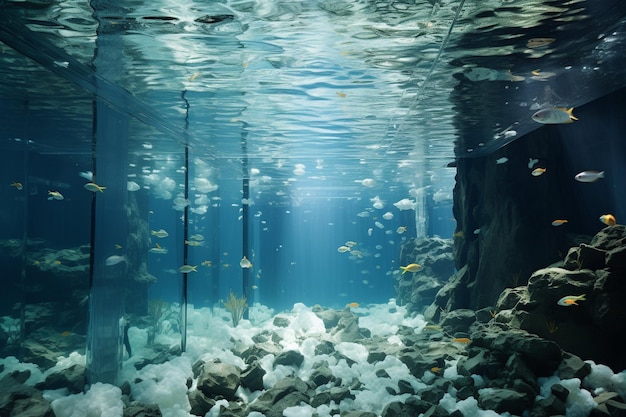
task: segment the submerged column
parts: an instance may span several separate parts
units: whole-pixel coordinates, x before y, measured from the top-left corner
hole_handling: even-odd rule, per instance
[[[114,109],[104,98],[117,95],[103,80],[115,80],[122,74],[121,41],[119,36],[112,34],[99,34],[94,62],[96,95],[94,103],[94,146],[93,150],[94,166],[94,183],[106,188],[101,192],[95,191],[92,206],[92,248],[90,286],[90,318],[87,345],[88,384],[99,382],[117,384],[124,353],[123,340],[125,323],[124,318],[125,283],[127,279],[129,263],[134,263],[137,257],[132,249],[136,245],[129,245],[129,215],[126,170],[128,163],[129,117],[125,111],[122,99]]]

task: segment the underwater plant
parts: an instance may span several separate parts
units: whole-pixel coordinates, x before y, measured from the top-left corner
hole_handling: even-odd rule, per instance
[[[168,302],[161,300],[150,300],[148,303],[148,342],[147,340],[148,345],[152,345],[154,343],[154,339],[160,328],[168,306]]]
[[[228,300],[224,302],[224,305],[227,310],[230,311],[234,328],[238,325],[242,317],[244,312],[248,308],[246,297],[242,295],[242,298],[237,298],[231,289],[230,295]]]

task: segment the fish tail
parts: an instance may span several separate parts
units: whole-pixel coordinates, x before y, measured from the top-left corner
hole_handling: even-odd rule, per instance
[[[403,270],[402,274],[405,274],[406,273],[408,269],[407,267],[401,267],[403,266],[399,267]]]
[[[579,120],[578,118],[573,115],[573,110],[574,108],[572,107],[567,110],[567,112],[570,118],[570,122],[574,120]]]

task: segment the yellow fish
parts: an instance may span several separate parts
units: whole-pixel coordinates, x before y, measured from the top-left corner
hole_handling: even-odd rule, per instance
[[[464,232],[462,231],[458,231],[454,233],[453,232],[453,237],[456,238],[463,238],[464,236]]]
[[[185,265],[184,265],[180,267],[179,268],[178,270],[183,273],[197,272],[197,266]]]
[[[438,325],[426,325],[424,328],[424,330],[430,330],[437,331],[442,330],[442,327]]]
[[[470,339],[465,337],[461,338],[455,338],[457,337],[453,338],[452,339],[453,342],[467,344],[471,342],[471,340]]]
[[[612,226],[616,225],[616,218],[611,214],[605,214],[601,216],[600,216],[599,220],[603,223],[607,225]]]
[[[398,234],[402,234],[406,232],[407,231],[407,227],[405,226],[400,226],[396,229],[396,233]]]
[[[564,124],[571,123],[575,120],[579,120],[572,114],[573,108],[565,109],[567,108],[549,108],[547,109],[543,109],[536,112],[532,115],[532,120],[539,123],[544,124]]]
[[[416,263],[412,263],[406,266],[400,266],[400,270],[401,268],[403,270],[402,274],[409,272],[413,273],[418,271],[422,269],[422,266]]]
[[[98,185],[98,184],[91,182],[84,184],[84,188],[92,192],[103,192],[106,187]]]
[[[199,75],[200,77],[200,72],[196,72],[194,73],[189,77],[189,81],[194,81]]]
[[[60,192],[56,191],[48,191],[48,200],[63,200],[64,198],[62,194]]]
[[[563,297],[559,300],[558,300],[557,304],[561,306],[567,306],[578,305],[576,301],[586,301],[585,294],[582,295],[576,296],[567,296]]]
[[[437,374],[435,373],[439,373],[441,372],[441,368],[437,366],[433,366],[430,370],[431,372]]]
[[[13,182],[13,183],[9,185],[13,187],[14,187],[18,190],[22,190],[23,188],[23,187],[22,183],[18,182]]]
[[[531,173],[531,175],[537,177],[542,175],[548,170],[545,168],[537,167],[539,168],[535,168]]]
[[[341,98],[345,98],[347,95],[346,93],[340,92],[336,92],[337,96]]]
[[[560,226],[568,222],[568,220],[562,219],[558,219],[551,222],[552,226]]]
[[[72,333],[69,331],[63,331],[61,334],[62,337],[67,337],[71,335]]]
[[[354,308],[358,308],[359,306],[360,305],[356,302],[351,302],[346,305],[346,307]]]

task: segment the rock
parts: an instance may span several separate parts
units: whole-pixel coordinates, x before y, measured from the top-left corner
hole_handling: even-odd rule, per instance
[[[281,353],[275,358],[274,362],[274,366],[278,365],[293,366],[297,368],[301,365],[304,360],[304,356],[298,351],[294,350],[288,350]]]
[[[334,377],[331,371],[328,367],[328,363],[325,361],[314,369],[310,376],[310,380],[317,386],[324,385],[334,379]]]
[[[467,332],[473,322],[477,320],[473,310],[465,309],[457,309],[449,312],[442,317],[440,324],[448,333],[453,334],[460,332]]]
[[[334,339],[339,342],[353,342],[357,340],[362,338],[358,324],[358,318],[354,315],[350,314],[349,316],[344,316],[340,318],[336,326],[331,333]]]
[[[605,263],[607,268],[614,269],[622,269],[626,268],[626,246],[621,246],[623,247],[618,247],[607,252],[606,253]]]
[[[74,394],[83,392],[85,385],[85,377],[86,369],[83,365],[75,364],[67,368],[50,374],[46,377],[45,381],[37,385],[36,388],[42,390],[53,390],[63,388],[68,388],[69,391]]]
[[[201,391],[197,390],[193,390],[188,393],[188,397],[191,407],[190,413],[197,416],[205,416],[216,403],[216,401],[204,395]]]
[[[335,352],[335,349],[333,343],[329,341],[321,341],[320,343],[316,345],[314,353],[317,355],[327,354],[331,354]]]
[[[561,349],[556,343],[546,340],[524,331],[516,330],[503,331],[494,333],[487,330],[483,330],[472,333],[472,342],[475,346],[485,348],[497,352],[511,354],[509,353],[517,352],[528,367],[536,376],[550,376],[557,368],[561,361]]]
[[[577,378],[582,381],[586,376],[590,374],[591,370],[591,366],[589,363],[585,362],[579,357],[570,353],[564,352],[561,362],[558,368],[558,374],[559,379],[566,379]]]
[[[526,394],[522,394],[512,390],[503,388],[493,388],[481,390],[478,400],[479,406],[485,409],[492,410],[498,413],[508,412],[515,415],[521,415],[524,410],[530,409],[533,403],[533,399],[528,397]]]
[[[151,404],[147,405],[134,403],[124,408],[123,413],[123,417],[161,417],[162,414],[157,404]]]
[[[245,411],[246,416],[254,411],[262,413],[267,417],[281,417],[285,408],[299,405],[303,402],[309,404],[313,391],[310,392],[308,385],[298,378],[283,378],[276,383],[273,388],[266,391],[262,394],[250,404]]]
[[[273,325],[277,327],[284,327],[282,328],[288,327],[290,323],[290,319],[287,317],[280,315],[276,315],[273,320]]]
[[[41,391],[32,387],[23,384],[19,382],[10,375],[8,375],[0,379],[0,415],[4,417],[55,417],[48,401],[43,398]]]
[[[241,373],[240,380],[241,385],[245,388],[247,388],[251,391],[255,391],[264,389],[263,378],[266,373],[265,371],[258,362],[259,361],[255,361],[250,365]]]
[[[216,362],[204,362],[198,377],[197,388],[206,396],[210,398],[216,396],[220,396],[228,400],[235,399],[234,395],[240,384],[240,369],[234,365]]]
[[[345,412],[341,412],[340,417],[376,417],[378,416],[374,413],[365,411],[349,411]]]
[[[239,356],[247,363],[253,358],[261,358],[269,354],[277,356],[281,353],[281,347],[271,342],[262,342],[260,343],[256,343],[248,348],[241,352]]]

